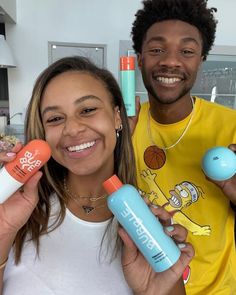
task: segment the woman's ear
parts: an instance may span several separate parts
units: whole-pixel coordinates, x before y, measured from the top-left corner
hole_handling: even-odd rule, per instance
[[[121,120],[120,110],[118,106],[116,106],[115,109],[115,129],[119,129],[122,124],[122,118]]]

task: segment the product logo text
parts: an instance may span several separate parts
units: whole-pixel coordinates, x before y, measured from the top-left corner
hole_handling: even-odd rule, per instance
[[[136,230],[135,231],[137,235],[138,240],[143,244],[149,249],[151,250],[153,249],[155,245],[154,242],[151,237],[150,238],[146,231],[145,233],[145,228],[141,219],[136,216],[135,215],[130,208],[126,207],[121,213],[121,214],[124,218],[128,220],[128,222],[133,224]]]
[[[40,166],[42,162],[42,161],[34,158],[39,154],[37,153],[34,154],[28,151],[26,151],[23,157],[21,157],[19,161],[20,161],[21,167],[23,169],[25,169],[30,172],[34,170],[35,168]]]

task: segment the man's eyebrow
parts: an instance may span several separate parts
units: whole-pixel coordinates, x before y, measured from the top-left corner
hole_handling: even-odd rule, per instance
[[[92,99],[101,101],[102,100],[98,97],[94,95],[86,95],[81,97],[80,97],[74,101],[74,105],[75,103],[76,105],[81,103],[89,99]],[[42,118],[47,112],[54,111],[60,110],[59,109],[60,107],[56,105],[52,105],[54,106],[49,106],[45,108],[42,112]]]
[[[195,38],[191,37],[184,37],[184,38],[180,40],[184,43],[193,42],[199,46],[201,46],[201,44],[199,44],[199,43]],[[147,44],[152,43],[150,42],[157,41],[164,42],[167,40],[164,37],[160,36],[156,36],[154,37],[153,37],[147,41]]]
[[[165,41],[165,38],[161,36],[156,36],[154,37],[153,37],[147,41],[147,45],[148,44],[154,41]]]
[[[199,46],[201,46],[201,44],[199,44],[199,42],[194,38],[190,37],[186,37],[181,40],[185,43],[193,42]]]

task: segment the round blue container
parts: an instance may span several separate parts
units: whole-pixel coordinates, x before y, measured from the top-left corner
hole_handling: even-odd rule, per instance
[[[217,181],[223,181],[232,177],[236,172],[236,156],[234,152],[229,149],[225,147],[218,146],[210,149],[206,152],[202,160],[202,168],[205,174],[210,178]]]

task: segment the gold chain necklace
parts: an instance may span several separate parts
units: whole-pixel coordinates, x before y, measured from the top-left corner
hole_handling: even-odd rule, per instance
[[[152,144],[152,146],[147,147],[144,153],[144,160],[147,166],[152,169],[159,169],[165,164],[166,160],[166,151],[176,146],[182,139],[184,137],[190,126],[194,115],[194,109],[195,111],[194,105],[194,101],[192,96],[190,96],[191,101],[192,105],[192,112],[191,112],[189,120],[179,138],[174,143],[169,146],[165,147],[161,147],[156,144],[153,139],[150,126],[150,111],[148,108],[148,116],[147,125],[148,135],[150,140]]]
[[[94,202],[98,200],[103,199],[107,197],[107,195],[105,195],[98,197],[97,197],[79,196],[75,194],[72,193],[69,189],[66,183],[66,178],[64,177],[63,183],[64,189],[68,196],[82,208],[86,214],[90,214],[91,213],[95,210],[98,209],[105,207],[106,207],[106,204],[101,205],[97,206],[91,206],[81,205],[79,201],[79,199],[88,199],[90,201]]]

